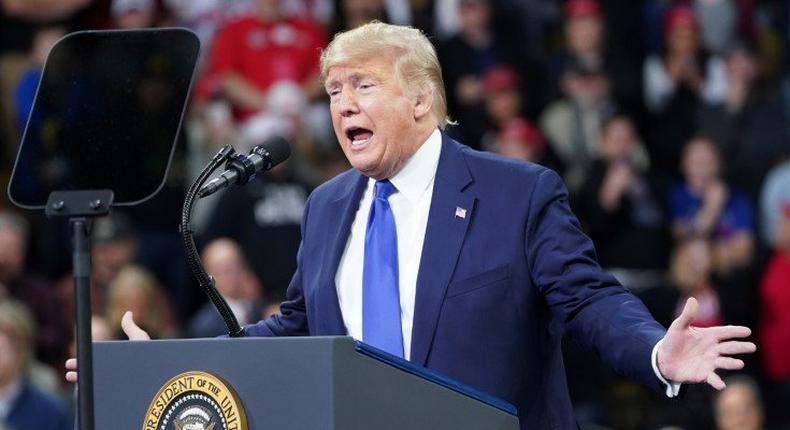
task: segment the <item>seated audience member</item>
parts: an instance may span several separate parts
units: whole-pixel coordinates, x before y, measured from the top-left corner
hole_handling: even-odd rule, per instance
[[[696,118],[697,111],[701,103],[717,104],[724,100],[727,86],[724,62],[720,58],[707,56],[700,47],[698,22],[691,7],[680,5],[668,10],[664,18],[665,44],[664,52],[660,55],[652,55],[646,59],[644,67],[644,98],[647,109],[652,114],[650,143],[651,159],[661,171],[676,172],[683,142],[689,139],[697,129]]]
[[[700,130],[712,138],[719,148],[727,168],[726,177],[727,181],[747,193],[752,201],[757,201],[766,174],[786,150],[787,144],[790,139],[790,125],[783,111],[780,97],[766,78],[751,47],[742,42],[730,49],[726,59],[727,80],[729,84],[726,89],[726,98],[717,104],[704,106],[700,112]]]
[[[174,337],[177,331],[174,320],[174,312],[170,305],[170,301],[154,276],[146,270],[140,267],[129,265],[120,270],[110,283],[108,289],[106,317],[110,325],[114,337],[124,336],[121,327],[121,319],[126,312],[131,311],[139,325],[163,338]]]
[[[648,175],[648,161],[646,152],[638,138],[633,124],[629,118],[619,115],[608,120],[603,127],[597,159],[593,162],[588,178],[583,187],[578,199],[582,221],[586,224],[597,250],[600,264],[615,275],[621,283],[636,291],[664,284],[662,274],[668,260],[669,246],[667,239],[667,219],[657,185]]]
[[[716,272],[723,275],[729,274],[731,270],[745,267],[751,262],[754,250],[754,233],[753,208],[747,197],[739,191],[731,188],[721,178],[721,160],[718,150],[708,138],[699,137],[690,141],[684,149],[682,163],[684,182],[674,186],[670,193],[669,201],[673,235],[677,241],[694,236],[712,239]]]
[[[248,266],[241,249],[237,243],[229,239],[221,238],[213,241],[205,247],[202,253],[202,260],[206,270],[214,279],[217,290],[224,297],[237,320],[242,326],[256,321],[264,316],[260,304],[261,296],[260,285]],[[200,308],[189,324],[188,333],[189,337],[213,337],[229,333],[228,329],[213,304],[209,302]]]
[[[30,340],[34,343],[34,351],[41,361],[51,365],[60,365],[65,355],[68,341],[70,314],[64,313],[58,302],[56,291],[51,284],[42,277],[32,273],[27,273],[25,269],[25,258],[27,251],[28,225],[22,217],[8,210],[0,210],[0,290],[6,290],[9,298],[22,302],[32,313],[38,328],[38,335]],[[73,292],[73,286],[69,291]]]
[[[790,385],[790,198],[785,203],[780,215],[776,219],[773,229],[774,235],[772,242],[774,253],[764,273],[760,288],[761,307],[760,312],[760,341],[764,370],[769,379],[780,384]]]
[[[571,194],[577,193],[587,178],[593,160],[598,151],[599,140],[603,123],[615,112],[615,104],[611,96],[609,79],[601,69],[593,68],[579,63],[567,64],[561,83],[563,98],[547,106],[540,118],[539,124],[551,147],[566,167],[563,178]]]
[[[63,406],[58,399],[41,391],[33,386],[26,374],[34,355],[35,334],[34,321],[25,307],[18,302],[0,300],[0,428],[24,430],[68,430],[67,417]]]
[[[762,430],[764,421],[764,411],[759,387],[753,379],[745,375],[736,375],[724,380],[727,387],[714,396],[714,410],[717,430]]]
[[[697,317],[691,324],[697,327],[710,327],[720,325],[723,321],[718,294],[711,281],[713,258],[710,244],[706,239],[694,238],[680,243],[675,250],[670,267],[672,284],[680,292],[680,298],[677,303],[673,318],[681,314],[686,300],[690,297],[694,297],[699,304]]]

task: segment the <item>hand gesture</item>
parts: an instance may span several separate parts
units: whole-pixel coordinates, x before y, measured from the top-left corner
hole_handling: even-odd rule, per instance
[[[142,340],[150,340],[150,336],[135,323],[133,319],[133,315],[131,311],[127,311],[123,316],[121,322],[121,326],[128,339],[133,341]],[[65,377],[68,382],[76,383],[78,379],[77,369],[78,367],[76,358],[71,358],[66,361],[66,367],[67,371]]]
[[[724,326],[705,328],[699,328],[691,326],[696,316],[698,304],[694,298],[689,298],[682,313],[671,325],[657,353],[657,362],[660,373],[669,381],[676,383],[693,383],[706,382],[717,390],[725,389],[725,384],[715,371],[718,369],[735,370],[743,368],[743,361],[729,356],[734,354],[753,353],[757,346],[751,342],[731,340],[750,336],[751,331],[748,327],[738,326]]]

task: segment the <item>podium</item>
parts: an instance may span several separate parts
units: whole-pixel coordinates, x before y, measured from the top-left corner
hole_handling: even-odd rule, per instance
[[[280,429],[312,430],[401,429],[462,430],[466,429],[519,430],[515,407],[509,404],[347,337],[300,337],[293,338],[184,339],[174,340],[98,342],[94,344],[95,422],[96,429],[135,430],[168,430],[188,427],[182,424],[191,418],[196,423],[191,428],[242,429],[243,415],[249,430]],[[217,413],[210,426],[206,420],[212,409],[210,396],[216,398],[213,408]],[[233,393],[239,409],[230,404],[229,393]]]

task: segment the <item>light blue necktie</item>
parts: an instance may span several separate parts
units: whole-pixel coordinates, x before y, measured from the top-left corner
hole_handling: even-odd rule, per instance
[[[375,182],[375,197],[370,210],[366,232],[363,275],[363,341],[373,346],[400,357],[404,357],[400,313],[398,256],[396,227],[388,198],[397,189],[387,180]]]

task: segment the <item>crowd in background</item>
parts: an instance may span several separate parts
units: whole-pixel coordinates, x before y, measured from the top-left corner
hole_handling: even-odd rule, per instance
[[[729,387],[718,394],[706,386],[687,387],[681,401],[671,400],[612,374],[570,339],[563,345],[571,392],[581,428],[758,430],[790,428],[790,191],[790,5],[784,0],[0,0],[0,182],[5,190],[49,47],[60,37],[74,30],[179,26],[195,31],[202,43],[198,69],[172,168],[161,192],[150,201],[97,220],[93,227],[92,274],[93,339],[121,339],[120,318],[127,309],[156,338],[216,336],[225,333],[223,322],[201,294],[188,270],[177,228],[184,191],[215,152],[228,142],[243,152],[270,136],[285,136],[294,151],[290,161],[247,184],[201,202],[194,221],[204,264],[242,325],[276,312],[294,270],[302,211],[311,188],[349,168],[335,141],[318,66],[320,51],[335,33],[375,20],[421,28],[435,44],[443,70],[450,115],[458,123],[445,132],[473,148],[546,165],[562,174],[581,224],[595,244],[600,264],[645,302],[655,318],[666,325],[679,313],[686,297],[695,297],[701,306],[695,325],[743,324],[753,328],[758,351],[743,371],[728,375]],[[69,429],[75,396],[61,376],[65,357],[74,355],[71,257],[67,223],[14,207],[3,195],[0,205],[0,430]]]

